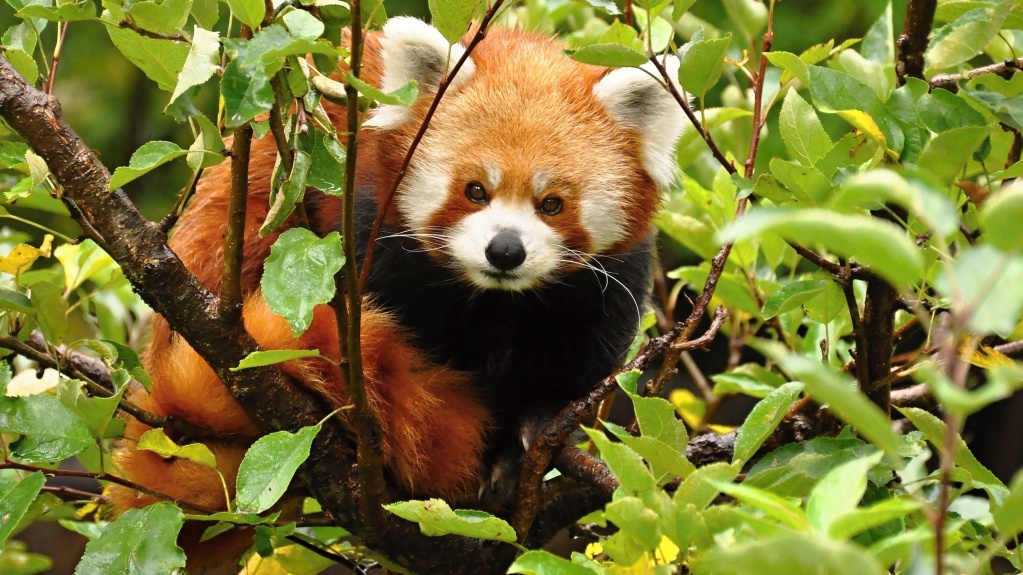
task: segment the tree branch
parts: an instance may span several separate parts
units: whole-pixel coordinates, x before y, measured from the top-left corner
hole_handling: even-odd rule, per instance
[[[231,184],[224,244],[224,263],[219,302],[219,314],[224,322],[235,324],[240,323],[242,311],[242,269],[244,257],[244,235],[246,219],[250,149],[253,131],[251,124],[247,123],[235,131],[232,143],[231,170]]]
[[[897,40],[898,52],[898,58],[896,64],[896,72],[899,85],[903,85],[907,77],[923,78],[924,63],[924,53],[928,45],[928,41],[937,4],[937,0],[909,0],[902,33]]]
[[[936,89],[943,89],[953,93],[957,93],[959,89],[959,82],[965,80],[971,80],[977,77],[988,74],[994,74],[1006,79],[1010,79],[1015,73],[1023,68],[1023,60],[1010,58],[1003,62],[980,67],[968,71],[964,73],[948,74],[939,74],[934,76],[929,83],[931,90]]]

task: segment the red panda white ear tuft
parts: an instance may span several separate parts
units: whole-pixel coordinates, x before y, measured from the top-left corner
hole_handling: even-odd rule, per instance
[[[611,116],[623,124],[639,131],[642,148],[642,160],[644,168],[653,181],[660,187],[667,187],[674,179],[676,162],[675,147],[686,120],[683,110],[662,83],[661,75],[651,62],[641,68],[621,68],[611,71],[594,86],[593,92]],[[666,71],[681,94],[681,88],[677,85],[678,59],[669,55],[664,61]]]
[[[382,50],[383,71],[380,89],[386,92],[395,91],[414,79],[419,84],[420,94],[436,90],[441,80],[464,54],[465,50],[461,44],[450,45],[437,29],[421,20],[410,17],[396,17],[386,21],[380,41]],[[393,129],[410,120],[411,114],[408,108],[398,105],[381,105],[364,125],[385,129]],[[470,57],[461,67],[458,74],[450,83],[448,90],[455,90],[473,74],[475,66]]]

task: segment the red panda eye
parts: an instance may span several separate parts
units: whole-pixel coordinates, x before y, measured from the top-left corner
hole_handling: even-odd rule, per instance
[[[539,208],[541,212],[547,215],[554,215],[560,212],[563,206],[563,202],[560,198],[553,196],[549,196],[542,201]]]
[[[488,195],[486,190],[483,185],[477,182],[471,182],[466,187],[466,195],[473,203],[483,204],[488,201]]]

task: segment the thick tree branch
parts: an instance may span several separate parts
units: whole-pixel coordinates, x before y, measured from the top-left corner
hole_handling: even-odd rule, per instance
[[[898,52],[898,58],[896,64],[896,72],[899,85],[903,85],[907,77],[923,78],[924,63],[924,53],[928,45],[928,41],[938,0],[909,0],[902,33],[897,40]]]

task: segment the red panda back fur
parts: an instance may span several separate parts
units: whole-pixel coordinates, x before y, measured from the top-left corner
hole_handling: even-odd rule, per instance
[[[414,234],[428,258],[455,269],[453,281],[469,284],[506,281],[503,269],[494,280],[476,278],[426,231],[452,229],[486,213],[465,198],[466,183],[486,182],[494,208],[516,204],[564,254],[583,254],[569,262],[560,251],[551,256],[555,275],[581,269],[601,255],[633,258],[630,287],[619,281],[632,307],[645,289],[651,223],[661,188],[670,180],[673,151],[682,120],[662,88],[637,70],[608,70],[568,60],[554,40],[517,30],[494,29],[480,45],[443,100],[406,179],[384,219],[389,230]],[[367,397],[382,427],[382,451],[391,476],[409,495],[438,496],[457,502],[475,502],[497,427],[511,425],[489,390],[486,398],[475,371],[457,355],[438,357],[423,352],[423,334],[370,294],[363,311],[361,333]],[[421,22],[400,18],[367,38],[362,79],[379,86],[419,79],[421,95],[409,110],[385,106],[373,113],[361,135],[356,187],[379,206],[384,204],[404,155],[436,91],[435,66],[414,60],[441,35]],[[130,400],[153,412],[193,423],[226,439],[209,443],[233,497],[234,478],[245,448],[261,433],[198,354],[157,315],[143,360],[154,381],[152,394],[133,389]],[[257,233],[268,212],[270,181],[277,150],[271,135],[251,143],[242,279],[245,327],[263,349],[318,349],[323,356],[338,360],[338,336],[333,312],[325,305],[316,308],[310,328],[296,339],[284,319],[271,312],[258,289],[264,262],[275,239],[294,222],[263,238]],[[206,172],[169,242],[187,268],[214,294],[220,291],[231,163],[223,163]],[[224,509],[226,504],[220,480],[213,471],[180,459],[166,459],[134,448],[146,426],[129,417],[124,441],[114,457],[123,476],[160,494],[200,508]],[[325,359],[307,358],[281,364],[291,378],[319,394],[334,408],[348,404],[338,367]],[[596,337],[576,361],[599,353],[601,369],[609,370],[632,338],[627,327],[639,318],[617,320],[615,341]],[[315,193],[309,198],[311,227],[320,234],[338,228],[339,201]],[[145,506],[155,499],[117,485],[109,490],[116,510]],[[531,205],[548,197],[559,198],[557,217],[528,216]],[[345,110],[333,105],[327,111],[340,132],[345,130]],[[587,379],[556,394],[554,402],[577,395]],[[542,273],[517,291],[556,279]],[[190,555],[189,571],[200,572],[203,566]]]

